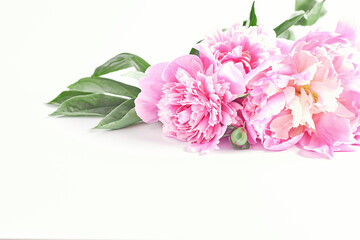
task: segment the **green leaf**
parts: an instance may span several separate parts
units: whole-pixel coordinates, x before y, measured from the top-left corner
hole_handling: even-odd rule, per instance
[[[319,18],[325,15],[326,11],[323,7],[325,0],[324,0],[320,2],[315,2],[311,9],[307,10],[310,11],[306,14],[305,15],[303,19],[296,23],[296,25],[309,26],[315,24]]]
[[[315,0],[296,0],[295,6],[295,10],[298,11],[302,10],[305,11],[309,11],[309,13],[305,15],[303,19],[296,23],[296,25],[303,25],[301,26],[313,25],[316,21],[327,13],[326,9],[323,7],[324,1],[320,2],[318,2]]]
[[[192,48],[189,54],[192,55],[200,56],[199,55],[199,51],[197,49],[193,48]]]
[[[199,55],[199,51],[197,49],[193,48],[192,48],[189,54],[192,55],[200,56]],[[203,39],[199,41],[194,45],[198,44],[203,41]]]
[[[102,94],[92,94],[88,95],[76,96],[67,100],[61,104],[55,112],[50,115],[53,116],[105,116],[111,112],[115,108],[125,101],[127,100],[125,99],[113,96],[110,96]]]
[[[306,11],[310,11],[313,7],[317,1],[315,0],[296,0],[295,3],[295,10],[298,11],[302,11],[300,10]]]
[[[280,38],[282,38],[290,40],[294,40],[296,39],[295,36],[294,32],[291,30],[289,29],[285,31],[278,36]]]
[[[247,25],[248,20],[244,20],[242,25],[244,26],[248,26]]]
[[[277,27],[274,30],[276,34],[276,36],[280,36],[279,35],[287,30],[295,24],[301,19],[304,17],[305,13],[304,11],[300,11],[297,15],[287,20],[282,23]]]
[[[142,72],[136,71],[131,71],[123,74],[121,75],[127,77],[128,77],[139,80],[139,79],[144,77],[147,75]]]
[[[87,77],[82,79],[71,85],[68,88],[72,90],[83,91],[95,93],[108,93],[122,96],[126,96],[131,98],[135,98],[140,93],[140,89],[136,87],[129,85],[110,79],[100,77],[96,77],[92,78]]]
[[[124,128],[128,126],[132,125],[136,123],[141,122],[141,120],[138,116],[135,111],[135,108],[134,99],[129,99],[117,107],[104,118],[95,128],[98,129],[111,129],[111,130]]]
[[[255,13],[255,1],[253,1],[252,7],[250,13],[249,20],[247,22],[248,27],[252,26],[256,26],[257,24],[257,17]]]
[[[125,69],[132,67],[135,67],[136,70],[141,72],[145,72],[146,70],[150,65],[150,64],[140,57],[136,55],[128,53],[122,53],[112,58],[106,62],[102,65],[96,68],[95,73],[94,71],[93,77],[97,77],[113,72],[120,70]]]
[[[302,10],[305,11],[309,11],[313,6],[316,2],[316,0],[296,0],[295,3],[295,10],[298,11]]]
[[[57,97],[48,103],[49,104],[59,105],[66,101],[67,100],[73,97],[81,95],[88,95],[92,93],[80,91],[75,91],[69,90],[71,91],[64,91],[60,93]]]

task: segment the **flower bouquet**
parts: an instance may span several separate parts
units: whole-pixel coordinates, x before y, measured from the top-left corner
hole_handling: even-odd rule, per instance
[[[51,116],[104,116],[95,129],[121,129],[141,122],[150,123],[161,121],[164,134],[189,143],[189,148],[195,151],[204,152],[217,149],[220,139],[227,137],[234,149],[246,149],[259,142],[267,150],[284,150],[294,145],[304,149],[329,156],[338,151],[351,151],[351,145],[360,145],[360,47],[354,26],[340,21],[334,31],[312,30],[296,41],[290,28],[294,25],[309,26],[314,24],[325,14],[324,3],[313,0],[297,0],[294,15],[273,29],[266,29],[258,24],[254,2],[248,19],[229,28],[221,30],[197,43],[187,55],[181,56],[171,61],[151,65],[139,56],[128,53],[122,53],[112,58],[96,69],[91,77],[84,78],[71,85],[49,103],[58,105],[58,109]],[[139,80],[138,87],[102,77],[106,74],[133,67],[136,71],[128,71],[123,75]]]

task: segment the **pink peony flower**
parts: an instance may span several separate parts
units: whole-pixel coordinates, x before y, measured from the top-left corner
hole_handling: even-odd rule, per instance
[[[217,69],[222,65],[228,62],[234,63],[237,68],[244,74],[248,73],[259,65],[263,61],[273,55],[279,53],[279,50],[276,46],[276,37],[274,31],[266,31],[261,27],[249,27],[251,28],[244,27],[238,24],[234,24],[230,29],[223,31],[219,31],[213,36],[206,39],[196,46],[199,51],[199,55],[204,63],[205,67],[212,65]]]
[[[241,113],[247,125],[249,142],[254,143],[260,140],[266,149],[273,150],[284,150],[296,144],[307,150],[315,151],[332,157],[334,151],[349,151],[349,144],[359,144],[360,135],[359,128],[360,93],[359,57],[355,37],[355,31],[347,25],[340,23],[335,33],[314,31],[294,43],[287,54],[280,57],[273,57],[264,62],[256,69],[247,76],[247,87],[251,90],[248,98],[244,100]]]
[[[163,131],[168,136],[175,137],[181,140],[189,142],[192,149],[203,152],[209,150],[216,149],[220,139],[224,134],[228,125],[233,124],[238,124],[241,120],[237,115],[240,105],[234,100],[239,94],[243,94],[245,90],[244,80],[240,71],[233,67],[233,63],[224,64],[215,74],[212,67],[205,68],[203,63],[199,57],[192,55],[187,55],[178,58],[167,64],[166,63],[154,65],[147,70],[145,78],[140,79],[140,84],[141,92],[135,102],[137,114],[146,122],[153,122],[160,120],[163,124]]]

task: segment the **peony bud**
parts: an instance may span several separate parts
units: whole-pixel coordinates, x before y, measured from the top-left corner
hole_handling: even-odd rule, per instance
[[[250,146],[247,140],[247,132],[245,128],[246,127],[241,127],[236,129],[231,133],[230,137],[230,141],[234,148],[237,149],[248,149]]]

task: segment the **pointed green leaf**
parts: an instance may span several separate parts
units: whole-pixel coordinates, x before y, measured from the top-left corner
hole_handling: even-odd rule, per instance
[[[249,20],[247,21],[248,27],[252,26],[256,26],[257,24],[257,17],[255,13],[255,1],[253,1],[252,7],[250,13]]]
[[[140,57],[136,55],[128,53],[122,53],[112,58],[106,62],[102,65],[96,68],[95,73],[94,71],[93,77],[98,77],[103,75],[106,74],[120,70],[125,69],[132,67],[135,67],[136,70],[141,72],[145,72],[146,70],[150,65],[150,64]]]
[[[326,14],[327,10],[323,7],[324,1],[320,2],[318,2],[315,0],[296,0],[295,9],[297,11],[301,10],[305,11],[309,11],[304,17],[303,19],[299,20],[300,21],[295,24],[298,25],[306,26],[309,25],[313,25],[318,19]]]
[[[83,91],[95,93],[107,93],[134,98],[140,93],[140,89],[136,87],[129,85],[110,79],[100,77],[96,77],[92,78],[87,77],[87,78],[80,79],[79,81],[69,86],[68,88],[72,90]]]
[[[189,54],[192,55],[200,56],[199,55],[199,51],[197,49],[193,48],[192,48]]]
[[[91,94],[89,95],[76,96],[67,100],[61,104],[55,112],[50,115],[52,116],[105,116],[122,103],[127,100],[122,98],[118,97],[101,94]]]
[[[295,24],[301,19],[304,17],[305,13],[304,11],[300,11],[297,15],[287,20],[282,23],[277,27],[274,30],[276,34],[276,36],[280,36],[279,35],[287,30]]]
[[[316,2],[309,12],[306,14],[305,14],[304,18],[300,20],[297,24],[297,25],[301,25],[308,26],[315,24],[320,17],[324,14],[324,10],[323,5],[325,1],[326,0],[324,0],[320,2]]]
[[[193,48],[192,48],[189,54],[192,55],[200,56],[199,55],[199,51],[197,49]],[[199,41],[194,45],[198,44],[203,41],[203,39]]]
[[[139,80],[141,78],[145,77],[146,75],[145,73],[137,71],[132,71],[122,74],[122,76],[128,77]]]
[[[81,95],[88,95],[92,93],[79,91],[75,91],[69,90],[71,91],[64,91],[60,93],[57,97],[48,103],[48,104],[52,104],[59,105],[66,101],[67,100],[73,97]]]
[[[95,128],[100,129],[111,129],[111,130],[124,128],[131,125],[136,123],[141,122],[141,120],[138,116],[135,111],[135,108],[134,99],[129,99],[117,107],[104,118]]]

